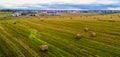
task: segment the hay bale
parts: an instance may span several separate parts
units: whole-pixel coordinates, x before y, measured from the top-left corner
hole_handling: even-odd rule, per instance
[[[96,37],[97,36],[95,32],[92,32],[91,35],[91,37]]]
[[[104,21],[101,19],[96,19],[99,21]]]
[[[82,35],[80,34],[76,34],[75,38],[77,39],[81,39],[82,37]]]
[[[109,17],[112,19],[114,17]]]
[[[41,51],[48,51],[48,45],[41,45],[40,47]]]
[[[12,23],[15,24],[16,24],[16,22]]]
[[[69,18],[72,19],[74,18]]]
[[[41,20],[42,23],[44,20]]]
[[[86,32],[89,31],[89,28],[84,28],[85,33]]]
[[[2,17],[6,19],[8,17]]]
[[[114,20],[107,20],[110,22],[117,22]]]

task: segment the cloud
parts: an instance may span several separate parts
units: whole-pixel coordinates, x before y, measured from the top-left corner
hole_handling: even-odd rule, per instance
[[[109,10],[120,10],[120,7],[116,7],[118,8],[106,8]]]
[[[100,1],[96,0],[0,0],[0,7],[3,8],[18,9],[18,8],[21,9],[102,9],[108,7],[110,8],[110,6],[107,5],[111,5],[111,8],[114,6],[116,6],[120,5],[120,1],[118,0],[98,0]]]
[[[119,0],[98,0],[100,1],[96,0],[0,0],[0,4],[4,4],[2,5],[7,4],[15,5],[16,3],[16,5],[29,4],[51,4],[60,3],[64,3],[77,4],[114,4],[119,2]]]

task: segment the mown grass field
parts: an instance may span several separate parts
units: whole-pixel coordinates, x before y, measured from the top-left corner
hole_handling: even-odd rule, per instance
[[[120,57],[120,16],[119,18],[120,14],[119,13],[113,14],[107,14],[89,13],[90,14],[82,13],[77,13],[79,14],[71,13],[62,13],[61,16],[53,16],[35,17],[21,17],[23,16],[17,17],[11,17],[8,15],[3,16],[5,17],[0,17],[1,21],[0,19],[0,57]],[[42,45],[48,45],[49,49],[50,50],[46,52],[42,52],[40,49],[41,44]],[[80,33],[83,37],[80,39],[75,39],[76,34]],[[96,32],[98,36],[94,37],[90,37],[91,32]],[[88,32],[84,32],[84,30],[82,29],[86,28],[86,27],[90,29]],[[0,16],[1,16],[5,13],[1,13]],[[14,24],[15,23],[17,24]]]

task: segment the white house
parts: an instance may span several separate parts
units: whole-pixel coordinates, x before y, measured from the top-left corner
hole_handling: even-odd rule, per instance
[[[15,12],[12,14],[12,16],[17,17],[19,16],[19,13]]]
[[[59,14],[60,13],[56,11],[52,13],[55,15],[53,16],[58,16]]]

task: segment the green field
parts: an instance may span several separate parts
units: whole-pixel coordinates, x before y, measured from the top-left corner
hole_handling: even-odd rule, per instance
[[[33,17],[22,17],[24,16],[16,17],[11,17],[9,13],[0,13],[0,53],[0,57],[120,57],[120,13],[113,14],[109,14],[91,13],[76,13],[78,14],[72,13],[61,13],[61,15],[59,16],[51,16]],[[44,52],[40,50],[40,46],[43,45],[48,45],[49,49],[47,52]],[[96,32],[98,36],[94,37],[90,37],[91,32]],[[80,39],[75,39],[76,34],[78,34],[78,33],[82,35],[82,38]],[[87,27],[89,30],[88,32],[84,32],[84,30],[83,29]],[[4,16],[2,15],[4,14]]]

